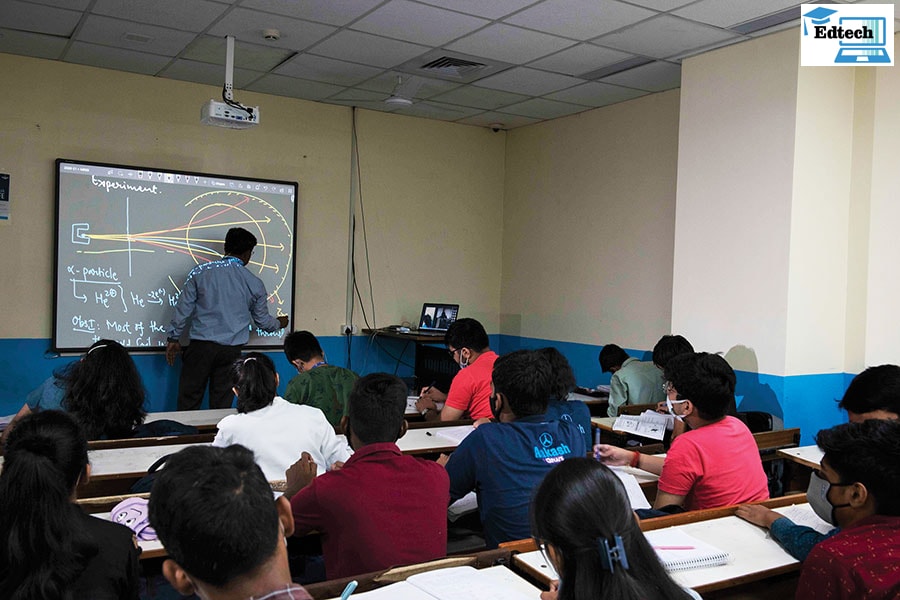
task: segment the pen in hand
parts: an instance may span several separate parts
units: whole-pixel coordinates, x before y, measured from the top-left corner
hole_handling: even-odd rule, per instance
[[[420,396],[427,394],[436,384],[436,380],[435,380],[431,382],[431,384],[420,393]]]

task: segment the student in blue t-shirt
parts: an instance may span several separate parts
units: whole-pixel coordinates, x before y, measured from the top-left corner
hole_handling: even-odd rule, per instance
[[[578,400],[569,400],[569,394],[576,388],[576,380],[572,369],[567,359],[560,351],[553,347],[546,347],[536,351],[547,360],[551,368],[552,378],[552,388],[545,417],[549,420],[562,420],[574,423],[584,437],[587,448],[592,447],[591,426],[590,412],[586,404]]]
[[[530,537],[529,506],[532,491],[555,465],[570,457],[585,456],[586,450],[584,438],[576,425],[568,421],[548,420],[544,416],[552,385],[552,371],[546,359],[537,352],[522,350],[498,357],[492,372],[491,408],[497,422],[483,424],[465,439],[445,463],[450,479],[450,501],[454,501],[476,489],[480,514],[488,548],[495,548],[502,542]]]

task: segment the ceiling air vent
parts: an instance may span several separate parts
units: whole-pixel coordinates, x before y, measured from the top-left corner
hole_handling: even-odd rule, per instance
[[[435,49],[395,68],[395,70],[407,74],[442,79],[459,83],[469,83],[512,67],[512,64],[440,49]]]

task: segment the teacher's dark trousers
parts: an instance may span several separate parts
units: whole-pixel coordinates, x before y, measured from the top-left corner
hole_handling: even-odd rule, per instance
[[[193,340],[184,349],[182,355],[182,369],[179,383],[178,410],[195,410],[200,408],[207,385],[209,390],[209,407],[215,409],[232,407],[234,397],[231,378],[231,366],[241,355],[242,346],[228,346],[209,341]]]

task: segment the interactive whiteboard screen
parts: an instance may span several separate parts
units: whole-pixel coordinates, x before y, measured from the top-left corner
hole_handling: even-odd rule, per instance
[[[243,227],[255,235],[258,243],[247,269],[262,279],[269,294],[270,314],[292,316],[294,273],[294,229],[298,188],[297,183],[130,166],[92,163],[57,159],[57,227],[53,348],[58,351],[82,351],[101,338],[113,339],[134,350],[160,350],[166,346],[166,335],[181,288],[192,267],[221,258],[228,228]],[[252,328],[248,347],[281,347],[284,331],[270,333]]]

